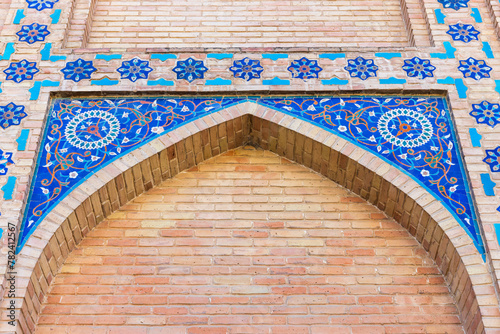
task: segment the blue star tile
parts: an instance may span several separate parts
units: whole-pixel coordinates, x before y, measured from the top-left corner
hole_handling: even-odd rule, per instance
[[[15,34],[19,36],[19,41],[23,42],[27,42],[28,44],[32,44],[39,41],[44,41],[46,36],[51,33],[47,30],[47,25],[41,25],[37,23],[34,23],[30,25],[23,25],[20,31]]]
[[[14,162],[12,159],[12,157],[13,153],[9,152],[4,152],[4,151],[0,149],[0,175],[6,175],[6,174],[8,171],[8,166],[12,164],[14,164]]]
[[[129,61],[123,61],[121,67],[116,70],[121,74],[121,79],[128,79],[133,82],[137,81],[139,79],[147,79],[149,74],[153,69],[149,65],[149,61],[142,60],[139,58],[134,58]]]
[[[417,57],[412,58],[404,60],[403,70],[405,71],[409,77],[416,77],[420,79],[423,79],[427,77],[433,77],[433,71],[437,68],[431,64],[429,60],[425,59],[421,59]]]
[[[318,64],[316,60],[310,60],[304,57],[300,59],[292,61],[290,66],[286,69],[292,73],[292,78],[297,78],[305,80],[312,78],[318,78],[319,73],[323,70]]]
[[[26,1],[28,4],[28,8],[33,8],[37,10],[37,11],[41,11],[48,8],[53,8],[54,4],[58,2],[60,0],[26,0]]]
[[[204,79],[204,74],[209,68],[205,67],[203,61],[198,61],[190,57],[183,61],[178,61],[176,65],[172,70],[177,74],[177,80],[184,79],[191,83],[196,79]]]
[[[81,58],[75,61],[66,63],[66,65],[61,71],[64,75],[64,79],[71,80],[77,82],[83,79],[91,79],[91,74],[97,70],[93,65],[93,61],[86,61]]]
[[[467,8],[469,0],[438,0],[438,2],[442,4],[444,8],[451,8],[455,10],[459,10],[461,8]]]
[[[25,59],[18,62],[12,62],[7,69],[3,71],[6,75],[6,80],[11,80],[17,83],[19,83],[25,80],[32,80],[34,75],[40,71],[36,66],[36,62],[30,62]]]
[[[25,110],[24,112],[25,107],[21,105],[17,105],[13,103],[10,103],[5,106],[0,106],[0,127],[4,129],[14,125],[19,125],[23,118],[27,117]]]
[[[363,80],[365,80],[371,77],[376,77],[377,75],[378,66],[374,65],[374,61],[371,59],[365,59],[359,56],[358,58],[348,60],[348,66],[343,68],[348,71],[351,77],[358,77]]]
[[[481,33],[478,31],[471,25],[459,23],[458,24],[452,25],[449,26],[449,30],[446,33],[450,35],[455,41],[461,41],[465,43],[468,43],[473,40],[478,40],[478,35]]]
[[[459,60],[460,65],[458,68],[463,74],[464,78],[471,78],[477,80],[484,78],[490,78],[490,74],[492,68],[487,65],[484,60],[477,60],[471,57],[466,60]]]
[[[486,152],[487,156],[483,159],[484,162],[488,164],[492,172],[499,172],[500,170],[500,146],[498,146],[498,147],[492,150],[486,150]]]
[[[234,61],[232,67],[230,67],[230,71],[234,73],[233,74],[235,78],[241,78],[249,82],[251,79],[259,79],[261,74],[264,69],[260,64],[260,60],[252,60],[247,57],[245,59],[239,60]]]
[[[490,103],[487,101],[483,101],[479,104],[472,104],[473,109],[470,113],[471,116],[473,116],[478,124],[486,124],[492,127],[500,123],[500,105],[497,103]]]

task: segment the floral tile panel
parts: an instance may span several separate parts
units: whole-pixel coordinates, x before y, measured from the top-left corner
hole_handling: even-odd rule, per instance
[[[443,97],[397,97],[393,96],[311,97],[290,96],[286,97],[267,97],[250,96],[246,97],[217,97],[195,98],[165,97],[137,97],[98,99],[54,99],[51,104],[34,176],[19,238],[18,251],[23,247],[29,237],[44,218],[64,197],[99,170],[113,161],[163,134],[202,117],[240,103],[251,101],[301,119],[337,135],[374,154],[404,172],[427,190],[449,210],[473,240],[480,253],[485,254],[477,223],[469,186],[447,104]]]

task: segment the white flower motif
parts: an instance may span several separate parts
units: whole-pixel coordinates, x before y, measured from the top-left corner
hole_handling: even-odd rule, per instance
[[[459,185],[455,185],[455,186],[449,188],[449,191],[452,193],[456,191],[458,186]]]
[[[40,187],[41,191],[42,189],[43,194],[45,194],[45,195],[49,193],[49,190],[43,187]]]
[[[374,111],[370,111],[369,114],[369,116],[375,116],[375,112]]]
[[[421,175],[424,177],[428,177],[430,174],[430,172],[429,171],[424,169],[424,170],[421,171]]]
[[[369,141],[374,142],[376,142],[376,140],[374,136],[372,135],[369,139]]]
[[[344,126],[339,126],[338,129],[339,131],[343,132],[347,131],[347,128]]]
[[[439,149],[438,147],[432,146],[431,145],[431,150],[436,151],[440,150]]]
[[[99,157],[92,155],[91,158],[92,161],[96,161],[99,160]]]
[[[404,154],[399,155],[400,158],[403,159],[407,159],[407,154],[406,153]]]
[[[164,128],[162,127],[153,127],[151,130],[151,132],[156,133],[158,134],[163,132],[164,130]]]
[[[69,177],[73,179],[77,177],[78,175],[79,174],[75,171],[71,172],[70,171]]]

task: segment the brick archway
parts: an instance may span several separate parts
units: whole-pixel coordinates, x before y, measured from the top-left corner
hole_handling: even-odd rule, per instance
[[[420,332],[463,333],[457,309],[442,274],[423,248],[403,227],[363,199],[315,172],[270,152],[247,146],[214,157],[161,183],[113,213],[87,235],[67,259],[55,279],[42,309],[36,334],[88,332],[90,325],[95,333],[173,334],[220,333],[413,333]]]
[[[487,269],[473,245],[471,240],[449,214],[414,182],[399,171],[368,153],[323,130],[275,111],[248,102],[211,115],[177,130],[141,148],[102,170],[77,189],[48,216],[29,240],[19,257],[18,266],[24,268],[26,278],[20,320],[20,325],[24,332],[31,332],[38,317],[41,303],[46,295],[48,287],[69,253],[95,225],[127,202],[160,182],[211,157],[249,142],[288,158],[313,169],[342,185],[374,204],[396,220],[421,242],[442,271],[457,302],[462,321],[467,332],[482,332],[481,309],[488,309],[487,303],[479,305],[475,294],[491,294],[489,281],[484,281],[485,275],[471,275],[464,261],[475,266],[478,274],[487,273]]]

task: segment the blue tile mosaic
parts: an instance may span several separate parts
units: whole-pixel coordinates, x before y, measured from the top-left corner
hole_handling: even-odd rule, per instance
[[[233,74],[234,78],[240,78],[249,81],[253,79],[259,79],[264,69],[261,65],[259,60],[253,60],[247,57],[246,57],[241,60],[237,60],[233,61],[233,65],[229,69]]]
[[[18,62],[14,62],[10,63],[9,67],[3,71],[6,75],[6,80],[11,80],[17,83],[19,83],[25,80],[32,80],[34,75],[40,71],[36,66],[36,62],[30,62],[25,59]]]
[[[407,82],[406,79],[403,79],[392,77],[385,79],[379,79],[379,83],[382,84],[404,84]]]
[[[371,77],[376,77],[377,75],[378,66],[374,65],[374,61],[371,59],[365,59],[360,56],[354,59],[348,59],[348,64],[345,68],[349,73],[351,77],[357,77],[363,80],[365,80]]]
[[[458,94],[459,98],[465,99],[467,96],[468,87],[464,84],[463,79],[455,79],[455,84]]]
[[[477,22],[475,23],[482,23],[483,21],[480,13],[478,8],[473,8],[472,7],[470,16]]]
[[[318,65],[317,60],[310,60],[305,57],[298,60],[293,60],[287,70],[292,74],[292,78],[298,78],[304,80],[304,81],[308,79],[314,78],[318,78],[319,73],[323,69]]]
[[[216,79],[206,80],[205,85],[210,86],[222,86],[231,85],[232,83],[232,81],[227,79],[217,78]]]
[[[52,13],[49,17],[52,19],[51,24],[55,24],[59,23],[60,18],[62,10],[60,9],[56,9],[53,14]]]
[[[7,181],[6,184],[1,187],[1,189],[3,192],[3,199],[6,200],[12,200],[13,196],[13,194],[17,178],[18,177],[13,176],[9,176]]]
[[[486,196],[495,196],[494,187],[495,189],[496,183],[492,181],[490,175],[487,173],[481,173],[480,176],[483,187],[484,192]]]
[[[329,59],[333,61],[337,59],[345,58],[346,57],[345,53],[324,53],[319,55],[319,58],[324,58]]]
[[[401,58],[402,56],[402,54],[397,52],[381,52],[379,53],[375,53],[376,58],[377,57],[381,57],[389,60],[393,58]]]
[[[25,111],[25,107],[21,105],[17,105],[12,102],[4,106],[0,106],[0,128],[5,129],[14,125],[19,125],[23,118],[27,117],[27,113]]]
[[[498,147],[492,150],[485,150],[486,154],[486,156],[483,160],[484,162],[488,164],[492,172],[500,172],[500,146],[498,146]]]
[[[158,86],[156,85],[163,86],[174,86],[174,82],[170,80],[166,80],[162,78],[155,80],[148,80],[147,85],[150,86]]]
[[[137,81],[139,79],[147,79],[150,72],[154,70],[149,66],[149,61],[138,59],[140,58],[134,58],[129,61],[123,61],[121,65],[117,70],[121,75],[121,79],[127,79],[133,82]]]
[[[233,54],[231,53],[222,53],[218,54],[214,53],[209,53],[211,54],[207,54],[207,58],[211,58],[215,59],[220,60],[228,58],[232,58],[233,56]]]
[[[471,0],[438,0],[438,2],[442,4],[444,8],[451,8],[455,10],[459,10],[461,8],[467,8],[468,6],[468,2]]]
[[[4,152],[4,151],[0,149],[0,175],[6,175],[8,171],[8,166],[12,164],[14,164],[14,162],[12,159],[12,157],[13,153],[9,152]]]
[[[173,54],[161,54],[157,53],[155,54],[151,54],[151,59],[157,59],[161,61],[165,61],[169,59],[177,59],[177,55]]]
[[[27,16],[24,13],[24,9],[17,9],[16,14],[13,21],[13,24],[20,24],[21,20],[25,18]]]
[[[0,54],[0,60],[10,60],[11,55],[15,52],[14,43],[12,42],[10,42],[6,44],[3,54]]]
[[[500,123],[500,104],[496,103],[491,103],[487,101],[483,101],[478,104],[472,104],[473,109],[470,113],[471,116],[473,116],[478,124],[486,124],[493,128],[495,125]]]
[[[423,79],[427,77],[433,77],[433,71],[437,68],[431,64],[430,60],[426,59],[422,59],[415,57],[411,59],[405,59],[402,67],[409,77],[416,77],[420,79]]]
[[[404,172],[425,188],[453,214],[473,240],[479,251],[483,254],[484,249],[477,225],[468,183],[459,151],[456,138],[445,99],[440,97],[398,97],[376,96],[330,97],[218,97],[206,98],[164,97],[92,99],[56,99],[52,101],[20,234],[18,249],[22,248],[28,238],[43,219],[66,195],[104,166],[161,135],[204,116],[243,102],[251,101],[311,123],[335,134],[371,152]]]
[[[262,58],[265,59],[270,59],[274,61],[285,58],[285,59],[289,57],[288,54],[280,53],[273,53],[271,54],[262,54]]]
[[[117,85],[119,82],[119,80],[112,80],[106,77],[98,80],[91,80],[91,85],[104,86],[108,86]]]
[[[37,10],[37,11],[41,11],[45,9],[48,9],[53,8],[54,4],[58,2],[60,0],[26,0],[26,1],[28,4],[28,8],[33,8]]]
[[[281,79],[277,77],[272,78],[274,79],[263,80],[262,84],[265,85],[290,85],[290,80],[285,79]]]
[[[452,37],[454,41],[461,41],[465,43],[468,43],[473,40],[478,40],[478,35],[481,33],[478,31],[471,25],[459,23],[458,24],[452,25],[449,26],[449,30],[446,33]]]
[[[481,147],[481,145],[482,135],[479,134],[476,128],[469,128],[469,134],[471,142],[473,147]]]
[[[109,55],[103,54],[96,54],[95,57],[96,60],[101,60],[110,61],[116,59],[121,59],[122,57],[122,55],[118,54],[113,54]],[[154,59],[153,57],[150,58]]]
[[[459,60],[460,65],[458,68],[463,74],[464,78],[471,78],[477,80],[484,78],[490,78],[490,73],[492,69],[490,66],[488,66],[484,60],[477,60],[471,57],[466,60]]]
[[[200,60],[198,61],[193,58],[189,58],[183,61],[178,61],[176,65],[173,70],[177,75],[178,80],[184,79],[191,83],[196,79],[204,79],[204,73],[209,69],[204,66],[204,62]]]
[[[25,151],[26,149],[27,143],[29,136],[30,129],[22,129],[21,132],[20,136],[16,139],[17,145],[18,143],[17,150],[20,151]]]
[[[483,47],[482,48],[481,50],[485,53],[486,57],[490,59],[495,58],[491,47],[489,43],[487,42],[482,42]]]
[[[15,34],[19,37],[19,41],[23,42],[27,42],[28,44],[32,44],[40,41],[44,41],[46,36],[47,36],[51,33],[47,29],[47,25],[42,25],[37,23],[33,23],[30,25],[23,25],[20,31]]]
[[[52,43],[45,43],[44,47],[40,52],[41,56],[41,60],[49,60],[52,62],[54,62],[62,60],[66,60],[66,56],[60,55],[51,55]]]
[[[439,24],[444,24],[445,22],[446,15],[443,14],[441,10],[442,9],[434,9],[435,16],[438,23]]]
[[[347,85],[349,81],[348,80],[344,80],[334,77],[334,78],[326,80],[322,80],[322,84],[325,85]]]
[[[61,71],[64,75],[64,79],[73,81],[78,82],[83,79],[90,79],[93,72],[98,71],[93,65],[93,61],[86,61],[80,58],[78,60],[71,62],[66,63],[65,67]]]

